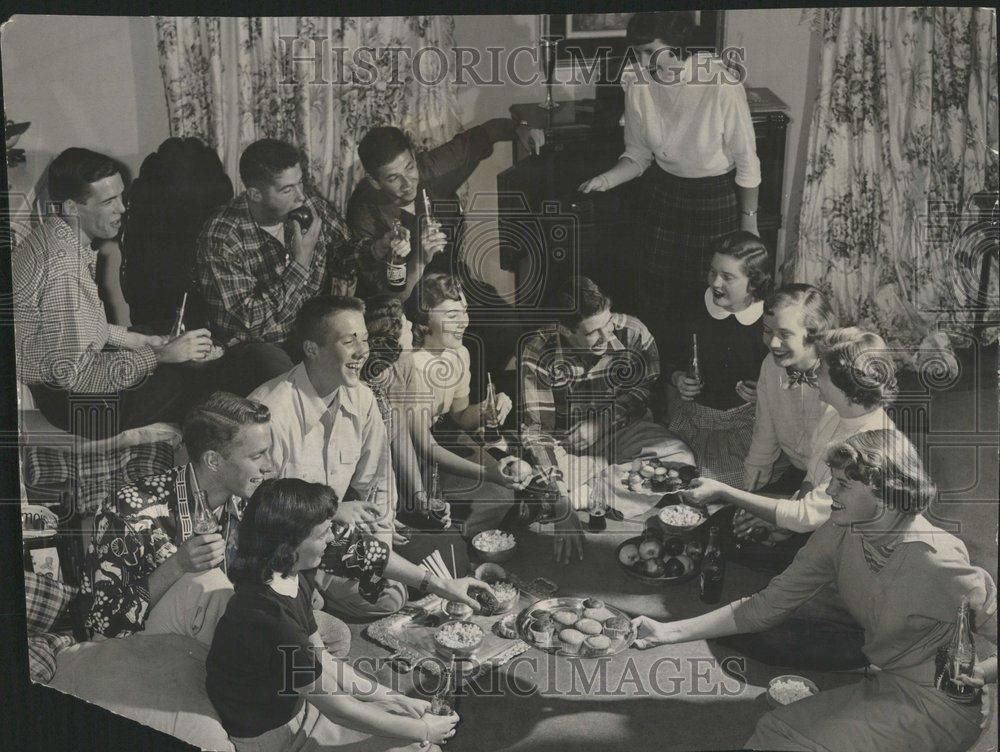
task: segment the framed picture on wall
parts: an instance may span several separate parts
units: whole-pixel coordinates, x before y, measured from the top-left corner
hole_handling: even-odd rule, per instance
[[[633,13],[584,13],[580,14],[549,14],[545,26],[547,34],[563,37],[557,48],[557,62],[561,64],[569,63],[573,59],[590,61],[599,55],[615,58],[623,57],[627,50],[625,38],[627,25]],[[695,46],[701,49],[722,51],[724,11],[701,10],[692,12],[696,26]]]

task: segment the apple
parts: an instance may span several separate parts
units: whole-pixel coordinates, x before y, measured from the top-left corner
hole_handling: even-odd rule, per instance
[[[644,561],[642,567],[643,574],[650,577],[662,577],[664,574],[664,564],[657,558]]]
[[[682,576],[686,571],[683,563],[677,558],[668,558],[663,565],[664,575],[668,577],[674,578]]]
[[[690,572],[694,565],[693,560],[689,557],[683,554],[679,554],[676,558],[684,567],[684,572]]]
[[[622,547],[619,553],[619,559],[622,564],[631,567],[641,560],[638,547],[634,544],[627,544]]]
[[[684,541],[678,538],[668,538],[664,544],[664,556],[668,557],[672,556],[676,556],[684,552],[685,546]]]
[[[663,547],[660,541],[656,539],[648,539],[641,542],[638,549],[640,558],[644,560],[659,559],[662,555]]]
[[[689,541],[685,547],[684,553],[689,557],[693,559],[700,560],[703,555],[703,550],[701,545],[696,541]]]

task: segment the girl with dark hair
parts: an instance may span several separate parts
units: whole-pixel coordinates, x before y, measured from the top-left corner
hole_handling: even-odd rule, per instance
[[[318,566],[336,535],[331,526],[338,502],[330,487],[297,479],[264,481],[247,504],[240,526],[237,551],[229,571],[237,589],[216,629],[206,664],[206,689],[237,752],[294,752],[300,750],[348,747],[352,750],[429,750],[453,736],[458,715],[438,716],[429,713],[429,702],[400,695],[358,673],[325,651],[311,608],[312,587],[302,573]]]
[[[757,205],[760,170],[749,107],[740,76],[711,54],[691,50],[694,28],[689,11],[634,14],[627,27],[627,40],[641,63],[621,76],[625,94],[624,132],[625,150],[614,167],[580,185],[581,192],[604,191],[642,176],[640,204],[637,211],[635,268],[640,281],[637,291],[644,321],[656,338],[662,354],[669,357],[679,344],[670,336],[697,304],[697,287],[707,271],[711,255],[719,239],[738,229],[757,234]]]
[[[834,445],[825,453],[832,475],[829,485],[831,515],[794,559],[790,567],[760,592],[695,618],[662,624],[644,616],[635,618],[639,648],[740,635],[740,650],[756,658],[767,643],[771,658],[782,665],[803,666],[803,659],[812,658],[809,668],[830,669],[819,664],[823,656],[843,658],[842,631],[804,617],[831,587],[862,632],[855,666],[872,664],[881,670],[867,672],[859,683],[826,690],[764,714],[745,747],[753,749],[793,749],[857,751],[956,752],[969,749],[981,733],[982,696],[968,704],[956,702],[935,686],[938,650],[949,646],[961,600],[966,597],[973,613],[973,629],[990,644],[991,656],[978,662],[958,682],[974,688],[997,682],[996,585],[987,572],[971,564],[965,544],[931,523],[923,514],[937,495],[914,447],[896,430],[864,431]],[[727,647],[739,644],[734,637],[726,640]]]
[[[740,483],[743,478],[743,464],[752,437],[754,414],[755,380],[767,351],[762,342],[761,323],[764,301],[772,292],[771,257],[758,237],[748,232],[738,231],[717,243],[708,277],[709,286],[704,293],[703,311],[686,327],[688,344],[696,335],[700,373],[695,375],[682,365],[672,371],[667,392],[670,430],[684,440],[694,452],[704,476],[732,484]],[[690,343],[685,352],[693,355]]]

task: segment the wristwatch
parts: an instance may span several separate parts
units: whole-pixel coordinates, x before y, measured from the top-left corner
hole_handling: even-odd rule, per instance
[[[749,217],[756,216],[758,212],[755,208],[754,210],[741,210],[742,214]]]

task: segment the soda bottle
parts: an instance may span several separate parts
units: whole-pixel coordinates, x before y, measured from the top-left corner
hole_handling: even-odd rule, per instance
[[[719,528],[714,526],[709,529],[708,543],[705,548],[702,560],[700,576],[700,597],[702,602],[711,604],[718,602],[721,596],[725,572],[725,560],[719,545]]]
[[[441,495],[438,463],[435,461],[432,467],[430,490],[428,496],[428,500],[431,518],[435,521],[442,527],[444,527],[443,522],[448,510],[448,505]]]
[[[976,651],[972,636],[970,603],[964,595],[961,600],[951,641],[946,650],[942,675],[938,679],[938,684],[948,696],[957,701],[965,703],[972,703],[978,700],[981,690],[955,681],[960,674],[971,675],[976,661]]]
[[[454,688],[456,679],[453,667],[445,667],[442,671],[438,688],[432,697],[429,712],[435,715],[446,716],[450,715],[454,712],[456,701]]]
[[[396,247],[402,242],[408,242],[408,234],[398,218],[393,221],[390,233],[390,250],[386,262],[386,283],[389,288],[395,291],[405,290],[406,282],[406,257],[397,252]]]
[[[607,509],[605,481],[604,473],[602,473],[592,481],[589,498],[589,512],[588,529],[592,532],[599,532],[607,529],[606,516]]]
[[[686,374],[687,378],[700,382],[702,378],[700,367],[698,352],[697,335],[692,332],[692,355],[688,369]]]
[[[195,535],[202,535],[214,533],[219,529],[219,522],[208,506],[207,501],[207,495],[204,491],[200,491],[194,494],[192,509],[192,519],[193,531]]]

